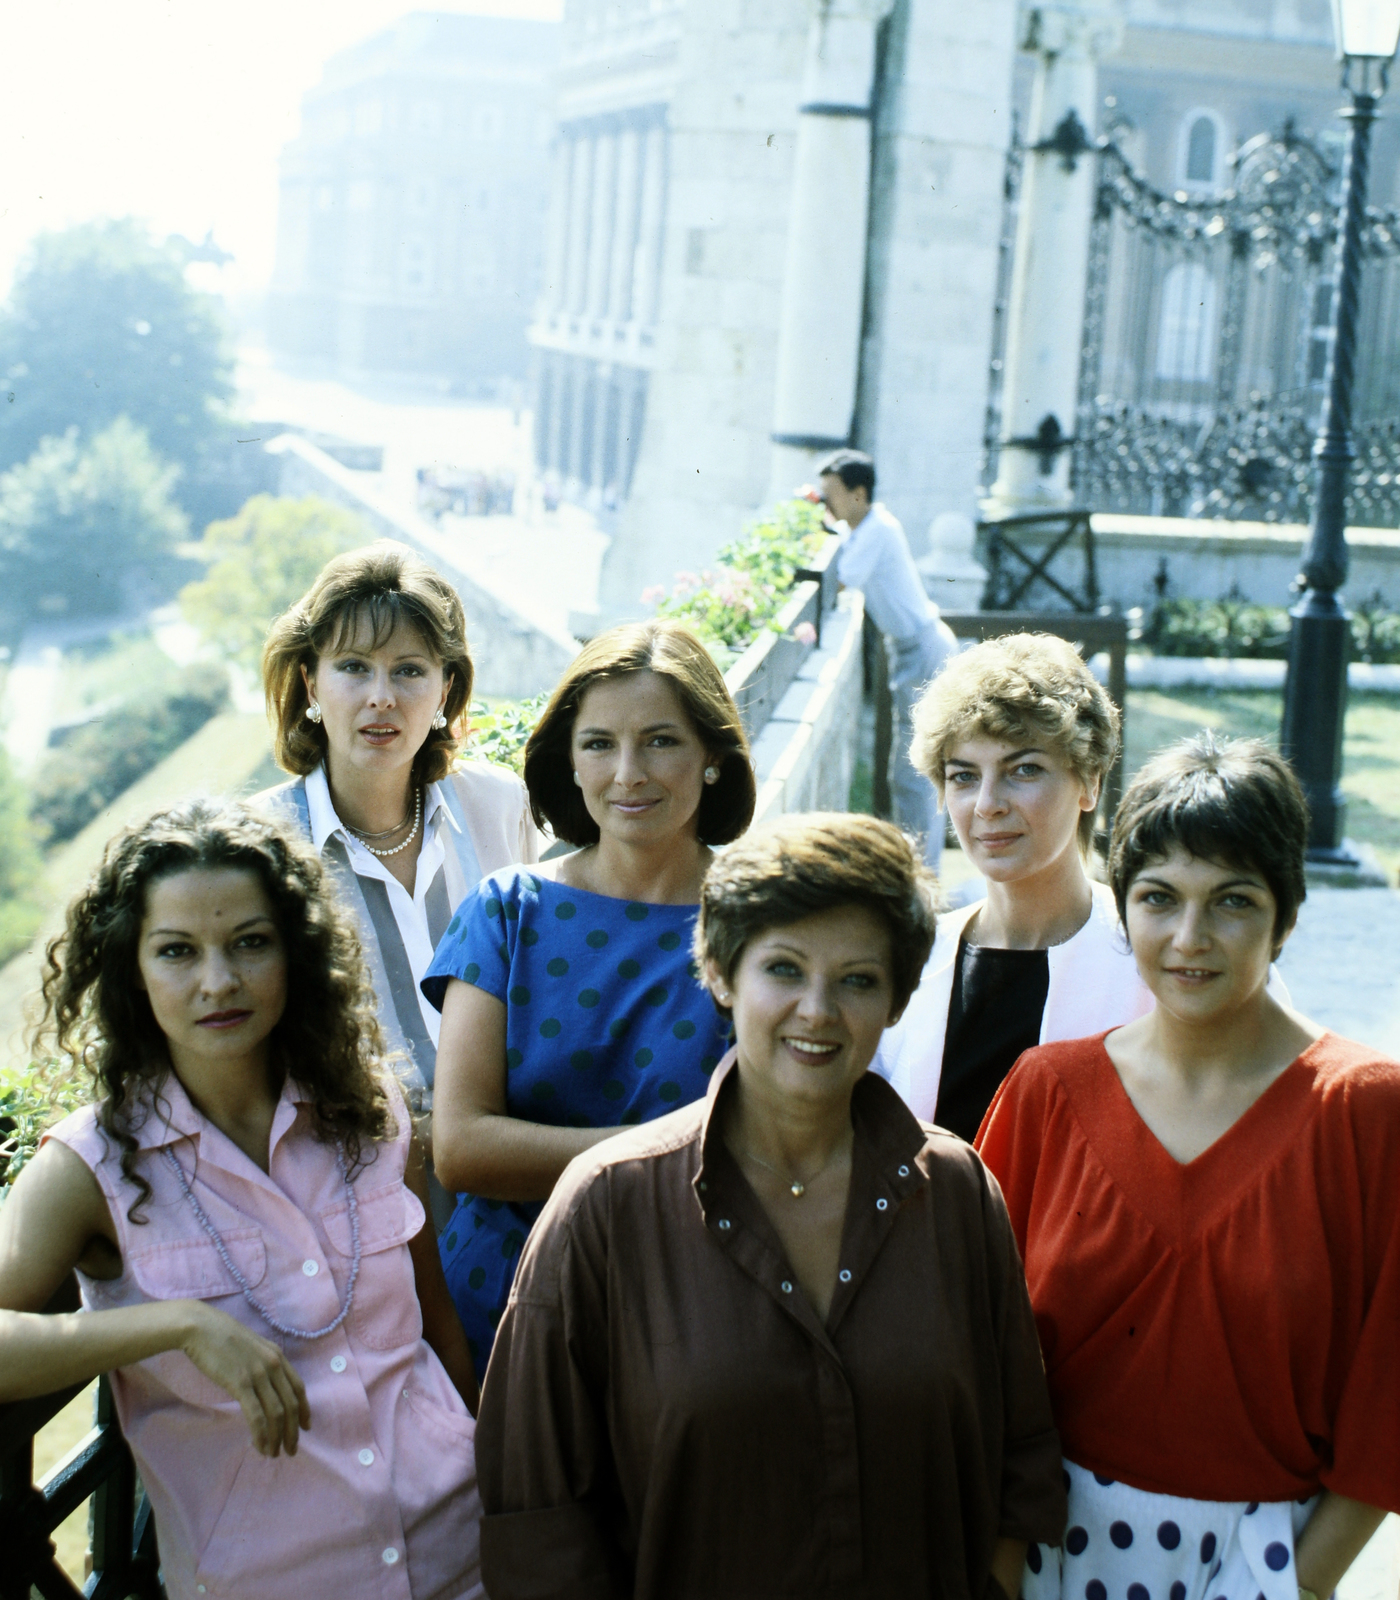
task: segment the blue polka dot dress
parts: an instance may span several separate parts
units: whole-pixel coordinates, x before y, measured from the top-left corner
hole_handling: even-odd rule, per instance
[[[423,994],[440,1009],[449,979],[462,978],[506,1004],[506,1111],[512,1116],[552,1126],[605,1127],[643,1123],[702,1097],[727,1043],[728,1027],[695,977],[690,949],[697,907],[630,902],[559,885],[519,865],[490,875],[461,903],[422,982]],[[520,1250],[541,1206],[463,1195],[439,1240],[446,1276],[481,1375],[506,1303]]]

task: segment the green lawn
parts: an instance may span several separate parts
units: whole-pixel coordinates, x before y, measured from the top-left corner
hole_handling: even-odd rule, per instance
[[[1356,694],[1349,701],[1344,748],[1343,790],[1348,799],[1346,835],[1371,846],[1392,876],[1400,869],[1400,697]],[[1281,717],[1281,695],[1272,693],[1195,690],[1173,691],[1136,690],[1129,692],[1126,729],[1126,770],[1129,777],[1154,750],[1204,726],[1226,734],[1259,736],[1276,743]]]

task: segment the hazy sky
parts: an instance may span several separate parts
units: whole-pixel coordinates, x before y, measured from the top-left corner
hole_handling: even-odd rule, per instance
[[[236,254],[236,286],[264,283],[271,271],[275,232],[277,161],[281,146],[297,131],[300,97],[318,80],[325,57],[414,11],[463,12],[549,19],[562,14],[562,0],[449,0],[436,6],[414,6],[410,0],[41,0],[7,6],[3,34],[5,72],[0,117],[0,293],[6,290],[16,263],[35,232],[99,215],[143,215],[161,232],[179,231],[199,240],[211,226],[220,245]]]

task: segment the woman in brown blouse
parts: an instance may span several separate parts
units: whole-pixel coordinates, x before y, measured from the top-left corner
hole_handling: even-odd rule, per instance
[[[476,1443],[483,1504],[483,1576],[493,1600],[768,1600],[788,1594],[860,1600],[998,1600],[1017,1593],[1027,1541],[1059,1542],[1066,1508],[1061,1465],[1023,1273],[999,1189],[963,1142],[917,1121],[887,1084],[866,1070],[884,1027],[903,1010],[932,945],[934,881],[897,829],[865,816],[788,817],[750,834],[716,858],[704,885],[695,951],[706,983],[737,1034],[703,1101],[595,1146],[566,1169],[527,1244],[488,1371]]]

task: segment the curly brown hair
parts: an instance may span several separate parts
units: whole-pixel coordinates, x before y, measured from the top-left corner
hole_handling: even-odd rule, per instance
[[[279,765],[295,775],[307,775],[326,759],[327,739],[324,727],[306,720],[308,699],[301,669],[314,674],[320,656],[347,647],[366,623],[371,636],[368,649],[382,647],[401,621],[414,628],[450,680],[444,708],[445,727],[432,729],[414,758],[413,773],[417,784],[439,781],[451,770],[458,753],[456,727],[470,700],[474,678],[461,599],[452,585],[406,545],[386,540],[337,556],[326,564],[305,596],[273,622],[263,650],[262,667],[267,712],[275,731],[275,754]]]
[[[195,800],[156,814],[112,839],[92,880],[68,907],[65,930],[47,945],[42,1018],[35,1031],[36,1051],[49,1046],[91,1075],[101,1128],[121,1147],[121,1171],[139,1192],[127,1214],[134,1223],[152,1188],[136,1168],[139,1130],[172,1063],[139,975],[138,950],[150,885],[163,878],[192,869],[243,869],[255,874],[272,907],[287,960],[287,1006],[268,1038],[269,1067],[280,1076],[291,1076],[308,1091],[319,1136],[343,1143],[352,1172],[362,1161],[362,1142],[383,1139],[392,1129],[388,1097],[376,1070],[386,1051],[355,925],[335,897],[315,852],[284,825],[242,804]]]

